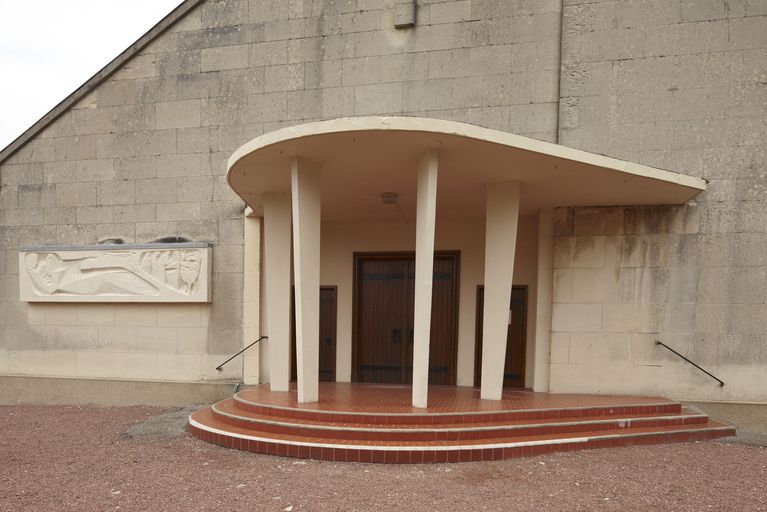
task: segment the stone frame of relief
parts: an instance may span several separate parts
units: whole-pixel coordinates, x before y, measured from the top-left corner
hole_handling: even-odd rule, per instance
[[[141,302],[164,303],[206,303],[211,301],[211,244],[207,242],[183,242],[175,243],[23,246],[19,248],[19,279],[20,301],[31,302]]]

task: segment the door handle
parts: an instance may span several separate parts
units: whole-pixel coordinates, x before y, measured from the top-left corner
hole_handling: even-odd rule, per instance
[[[392,332],[392,343],[397,343],[398,345],[401,341],[401,330],[393,327]]]
[[[324,341],[326,345],[331,345],[332,341],[331,337],[326,337],[325,336]]]

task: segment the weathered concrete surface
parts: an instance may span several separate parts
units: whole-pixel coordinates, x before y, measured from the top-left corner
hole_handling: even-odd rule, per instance
[[[737,435],[730,438],[723,438],[717,441],[726,443],[733,442],[762,446],[767,446],[767,404],[744,404],[732,403],[698,402],[684,405],[703,412],[713,419],[737,426]]]
[[[767,207],[764,202],[767,128],[767,13],[760,2],[654,0],[650,2],[559,0],[528,2],[463,0],[419,2],[416,29],[394,30],[390,0],[335,1],[207,0],[155,39],[0,165],[0,373],[102,377],[121,370],[127,379],[207,380],[220,355],[235,352],[243,343],[243,271],[243,230],[243,205],[225,183],[225,161],[238,146],[264,132],[305,121],[365,114],[415,115],[457,120],[522,134],[711,180],[707,192],[683,208],[562,209],[557,214],[555,296],[551,391],[654,393],[689,399],[767,401]],[[112,237],[140,243],[170,235],[213,242],[213,303],[200,311],[146,310],[125,304],[106,314],[89,308],[35,307],[17,301],[19,244],[95,243]],[[726,380],[724,388],[652,345],[656,338],[670,344]],[[237,379],[241,371],[232,365],[224,376]]]
[[[139,423],[133,425],[124,432],[124,436],[132,439],[145,440],[153,440],[166,441],[186,435],[189,417],[190,414],[198,410],[200,406],[188,406],[181,408],[161,413]]]
[[[234,393],[236,383],[200,383],[129,381],[7,376],[0,376],[0,405],[73,405],[118,406],[149,405],[171,407],[192,404],[206,404],[229,397]]]
[[[659,393],[677,398],[716,400],[767,401],[767,204],[763,199],[767,161],[767,104],[765,97],[767,46],[767,14],[760,3],[654,1],[649,3],[610,1],[594,3],[571,0],[564,2],[559,140],[562,144],[709,179],[708,190],[683,208],[581,208],[559,210],[556,239],[555,313],[552,352],[552,390]],[[653,343],[658,338],[727,381],[723,387]]]
[[[253,323],[243,332],[243,272],[243,260],[243,204],[226,184],[225,163],[235,148],[258,135],[279,127],[319,119],[366,114],[415,115],[458,120],[555,141],[558,97],[561,2],[420,2],[416,29],[395,30],[391,1],[281,2],[266,0],[207,1],[202,2],[129,59],[115,61],[119,68],[0,164],[0,374],[56,375],[147,380],[199,381],[218,378],[213,369],[222,355],[231,354],[252,338]],[[147,242],[168,235],[213,242],[213,302],[201,310],[120,305],[97,311],[88,306],[61,309],[51,305],[32,306],[18,301],[18,265],[14,257],[18,245],[92,243],[118,237],[126,242]],[[241,367],[226,366],[224,378],[240,378]]]

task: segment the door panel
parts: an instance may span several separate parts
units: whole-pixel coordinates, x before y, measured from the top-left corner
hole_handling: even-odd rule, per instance
[[[406,377],[404,370],[406,354],[405,349],[409,343],[407,298],[410,268],[407,261],[387,259],[376,260],[366,258],[358,267],[358,350],[357,354],[358,372],[358,380],[362,382],[403,383]]]
[[[504,370],[504,387],[524,387],[525,378],[526,324],[527,286],[513,286],[510,307],[510,315],[511,321],[507,331],[507,343]],[[477,293],[475,368],[475,386],[481,386],[482,331],[484,299],[484,287],[479,285]]]
[[[336,287],[322,287],[320,290],[320,315],[319,380],[332,382],[336,380],[336,328],[337,316]]]
[[[511,387],[524,387],[524,381],[526,337],[526,288],[516,288],[512,289],[511,306],[511,323],[508,328],[507,339],[506,359],[504,370],[504,386]]]
[[[415,259],[413,254],[355,255],[355,302],[354,381],[408,384],[412,383]],[[457,253],[435,255],[429,370],[429,383],[434,384],[454,384],[457,347],[457,306],[459,258]]]
[[[457,330],[457,276],[458,270],[456,266],[457,262],[454,258],[446,257],[436,257],[434,263],[434,270],[432,300],[431,327],[429,358],[429,383],[442,385],[453,384],[456,378],[455,357],[457,353],[457,339],[455,334]]]
[[[336,375],[336,335],[337,313],[337,290],[335,286],[320,287],[319,366],[319,381],[335,381]],[[295,326],[295,297],[292,290],[291,297],[291,380],[296,380],[297,372]]]

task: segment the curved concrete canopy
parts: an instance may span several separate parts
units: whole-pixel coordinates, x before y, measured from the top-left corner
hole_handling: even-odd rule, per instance
[[[706,188],[704,180],[516,135],[458,122],[412,117],[358,117],[316,122],[285,128],[262,135],[241,146],[228,160],[228,182],[235,192],[256,212],[261,212],[261,196],[266,192],[290,190],[290,171],[292,158],[306,159],[322,167],[322,220],[368,220],[415,215],[416,162],[426,149],[437,148],[440,154],[437,213],[440,218],[484,217],[485,208],[485,184],[518,180],[522,185],[521,212],[526,213],[557,206],[593,206],[683,204]],[[380,198],[383,192],[398,192],[399,206],[385,205]]]

